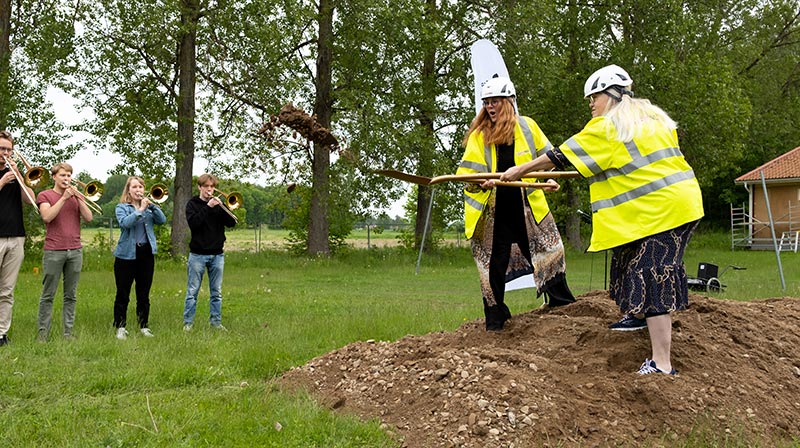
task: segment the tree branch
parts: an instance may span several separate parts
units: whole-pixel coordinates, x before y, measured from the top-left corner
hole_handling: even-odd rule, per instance
[[[124,46],[134,51],[139,54],[149,70],[154,79],[167,90],[173,99],[177,99],[178,95],[174,90],[174,84],[170,84],[159,72],[156,68],[155,63],[151,57],[147,53],[145,49],[130,42],[120,36],[105,33],[101,33],[110,39],[120,43]]]
[[[740,76],[745,74],[758,65],[763,58],[766,57],[770,50],[792,44],[797,43],[797,41],[791,42],[785,42],[792,34],[798,31],[798,29],[791,29],[800,18],[800,9],[798,9],[794,16],[789,20],[785,22],[783,28],[777,34],[770,44],[766,46],[750,64],[738,73]]]
[[[223,84],[210,76],[203,70],[198,67],[197,69],[198,75],[211,84],[237,100],[254,108],[262,112],[268,113],[268,110],[267,106],[256,102],[234,91],[234,89],[229,85]]]

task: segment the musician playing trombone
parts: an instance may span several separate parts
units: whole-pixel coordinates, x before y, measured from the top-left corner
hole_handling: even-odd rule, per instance
[[[33,205],[33,191],[22,182],[22,177],[15,164],[11,161],[13,150],[13,138],[9,132],[0,130],[0,208],[2,212],[0,216],[0,346],[8,345],[9,340],[7,334],[10,328],[14,298],[14,291],[19,271],[24,258],[24,242],[26,237],[23,220],[23,202]]]
[[[224,257],[225,227],[234,227],[237,221],[230,210],[224,209],[225,205],[215,194],[218,181],[215,176],[205,173],[198,177],[197,182],[199,194],[191,198],[186,205],[186,217],[191,232],[190,249],[187,270],[188,278],[183,318],[185,331],[191,331],[196,311],[197,296],[206,270],[208,270],[210,295],[210,326],[220,330],[225,330],[221,322],[222,295],[221,291],[224,266]]]
[[[154,225],[163,225],[166,221],[166,217],[161,209],[146,196],[144,179],[137,176],[130,176],[127,181],[115,211],[121,232],[119,240],[114,252],[115,259],[114,268],[116,291],[114,306],[114,325],[116,329],[116,338],[122,340],[127,339],[128,333],[126,329],[127,310],[131,288],[135,280],[136,312],[141,334],[146,337],[154,337],[149,327],[150,291],[152,285],[157,247]]]
[[[82,266],[82,246],[80,236],[80,221],[91,222],[93,216],[84,196],[72,185],[73,167],[67,163],[62,162],[55,165],[51,170],[54,187],[39,193],[37,203],[46,228],[42,266],[43,278],[43,288],[39,303],[38,326],[38,339],[45,342],[49,337],[54,297],[62,274],[64,278],[63,283],[63,303],[62,312],[63,336],[68,339],[72,338],[72,334],[77,296],[77,288]]]

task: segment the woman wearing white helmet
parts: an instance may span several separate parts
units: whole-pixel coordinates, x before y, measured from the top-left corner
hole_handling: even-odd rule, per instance
[[[580,133],[576,134],[559,147],[524,165],[507,170],[500,180],[516,180],[530,171],[573,165],[589,181],[593,215],[593,231],[589,252],[612,249],[610,294],[626,317],[609,328],[616,330],[632,330],[648,328],[652,352],[639,369],[638,374],[663,373],[672,374],[676,372],[671,361],[671,312],[685,309],[688,304],[687,278],[682,259],[687,244],[698,221],[703,215],[702,197],[696,177],[679,148],[675,122],[661,109],[645,99],[634,99],[631,87],[633,82],[626,71],[614,64],[594,72],[587,80],[584,89],[593,117]]]
[[[505,280],[530,273],[532,268],[539,295],[544,293],[546,302],[552,307],[569,304],[576,301],[566,283],[563,245],[543,192],[539,189],[527,189],[498,186],[488,182],[480,186],[468,186],[465,191],[465,233],[470,242],[480,277],[487,331],[502,331],[511,314],[504,300]],[[508,78],[497,77],[488,80],[482,89],[483,106],[474,120],[464,140],[465,151],[457,174],[500,172],[519,164],[525,163],[553,147],[534,120],[516,114],[514,85]],[[554,191],[559,184],[552,182]]]

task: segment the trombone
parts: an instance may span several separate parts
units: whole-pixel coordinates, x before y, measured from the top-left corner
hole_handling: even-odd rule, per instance
[[[92,181],[87,184],[76,179],[71,179],[72,187],[79,186],[83,188],[83,192],[77,191],[78,195],[82,197],[88,206],[92,211],[101,215],[103,214],[102,208],[95,202],[102,196],[104,189],[103,184],[97,181]]]
[[[163,203],[169,198],[168,186],[159,183],[152,186],[149,192],[146,196],[150,201],[154,203],[159,205]]]
[[[26,196],[33,206],[37,214],[41,215],[37,206],[36,201],[31,195],[29,191],[25,186],[29,184],[27,176],[24,183],[15,167],[11,167],[10,164],[13,163],[9,158],[4,155],[3,158],[6,164],[9,168],[13,174],[16,180],[20,185],[20,187]],[[31,169],[27,171],[30,173]]]
[[[26,169],[25,178],[25,183],[30,187],[35,189],[49,182],[50,178],[48,170],[40,166],[33,167],[21,153],[15,149],[12,154],[22,162]]]
[[[225,201],[220,201],[224,211],[235,220],[238,225],[238,219],[232,211],[240,207],[243,203],[243,196],[238,192],[225,193],[214,187],[215,192],[225,198]]]

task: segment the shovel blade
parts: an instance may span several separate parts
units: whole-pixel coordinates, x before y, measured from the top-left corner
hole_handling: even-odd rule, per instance
[[[431,179],[432,178],[415,175],[394,170],[374,170],[373,172],[377,174],[397,179],[416,184],[421,185],[430,185]]]

